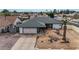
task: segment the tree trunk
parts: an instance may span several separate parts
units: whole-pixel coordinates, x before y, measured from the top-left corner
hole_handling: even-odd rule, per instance
[[[63,38],[64,42],[66,42],[66,34],[67,26],[65,24],[64,27]]]
[[[34,48],[37,46],[37,42],[39,38],[39,36],[37,36]]]
[[[66,37],[66,33],[67,27],[65,23],[64,26],[63,38],[62,40],[64,40],[64,43],[69,43],[69,41],[67,41]]]

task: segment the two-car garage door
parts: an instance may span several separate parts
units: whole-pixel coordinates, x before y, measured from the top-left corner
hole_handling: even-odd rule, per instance
[[[37,28],[19,28],[20,32],[21,33],[32,34],[36,34],[37,32]]]

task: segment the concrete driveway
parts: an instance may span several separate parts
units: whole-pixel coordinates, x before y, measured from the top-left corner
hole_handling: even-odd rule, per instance
[[[36,40],[36,36],[29,36],[25,35],[27,36],[21,36],[19,39],[12,48],[12,50],[29,50],[34,49],[35,42]]]

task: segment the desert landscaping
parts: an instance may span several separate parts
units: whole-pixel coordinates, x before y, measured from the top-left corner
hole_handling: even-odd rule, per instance
[[[79,49],[79,34],[72,30],[67,30],[67,38],[69,40],[69,43],[62,43],[63,40],[62,40],[62,36],[59,35],[59,36],[56,33],[53,33],[53,31],[49,31],[50,32],[43,36],[41,36],[38,38],[37,45],[36,47],[40,49]],[[50,38],[49,38],[49,34],[52,35],[52,38],[57,38],[57,35],[59,39],[58,40],[52,40],[52,42],[49,41]],[[59,31],[62,33],[62,30]],[[51,33],[51,34],[50,33]],[[48,35],[48,36],[47,36]]]

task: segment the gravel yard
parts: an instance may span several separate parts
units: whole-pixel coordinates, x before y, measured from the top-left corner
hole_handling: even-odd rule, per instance
[[[2,34],[0,34],[0,50],[10,50],[12,47],[16,42],[19,38],[20,36],[16,34],[4,33]]]
[[[58,36],[54,31],[50,30],[49,29],[47,34],[46,32],[46,34],[39,37],[37,42],[37,46],[36,47],[40,49],[79,49],[79,34],[75,32],[72,30],[67,30],[67,38],[68,38],[70,43],[60,43],[64,40],[62,40],[62,35],[60,36],[61,35]],[[49,35],[53,36],[52,37],[52,38],[57,37],[60,39],[56,41],[54,39],[51,43],[49,40],[50,39]],[[61,33],[63,33],[62,29],[60,32]]]

